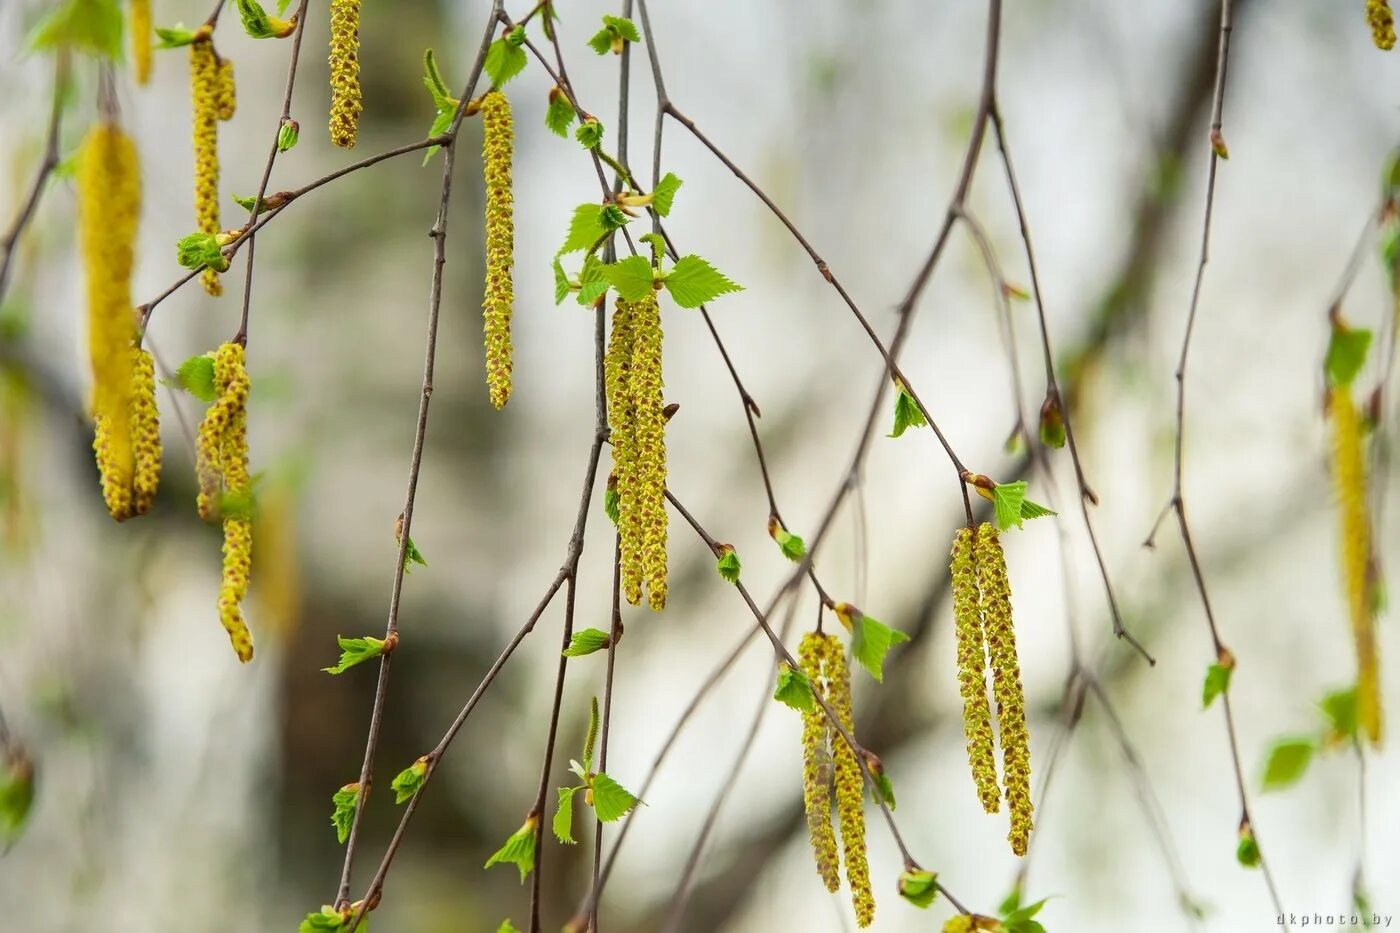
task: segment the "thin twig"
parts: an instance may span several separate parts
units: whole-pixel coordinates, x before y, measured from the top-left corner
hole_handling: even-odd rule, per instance
[[[0,240],[0,303],[7,293],[13,263],[18,242],[34,217],[50,176],[59,163],[59,149],[63,96],[67,84],[68,55],[60,50],[56,57],[54,73],[54,88],[49,118],[45,135],[45,147],[43,155],[19,211]]]

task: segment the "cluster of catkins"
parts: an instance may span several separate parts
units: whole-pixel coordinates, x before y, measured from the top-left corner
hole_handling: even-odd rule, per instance
[[[1389,50],[1394,47],[1396,40],[1396,35],[1393,12],[1390,7],[1388,0],[1367,0],[1366,7],[1367,20],[1371,30],[1374,44],[1382,50]]]
[[[1025,856],[1033,823],[1033,807],[1030,791],[1030,761],[1024,697],[1015,643],[1009,584],[1004,554],[996,529],[988,522],[976,528],[960,528],[955,537],[950,560],[960,688],[964,706],[964,722],[970,768],[984,809],[989,813],[998,812],[1003,789],[998,786],[992,730],[992,715],[987,696],[986,673],[990,663],[1002,755],[1002,781],[1010,815],[1009,842],[1016,855]]]
[[[491,90],[474,104],[483,119],[483,159],[485,190],[486,270],[483,310],[487,381],[491,403],[499,410],[509,401],[512,385],[512,348],[510,331],[513,302],[512,272],[514,248],[512,173],[514,130],[511,107],[508,98],[498,90]]]
[[[218,122],[231,120],[236,110],[236,94],[232,60],[219,57],[214,48],[211,28],[206,25],[197,30],[189,48],[195,166],[194,192],[196,217],[199,230],[206,234],[220,234],[219,186]],[[201,276],[202,285],[209,294],[215,296],[223,293],[218,273],[211,269],[205,269]]]
[[[839,887],[839,868],[843,855],[858,926],[864,928],[873,922],[875,906],[870,879],[863,808],[865,779],[856,752],[829,720],[822,705],[818,703],[803,713],[803,797],[807,824],[819,874],[828,890],[834,893]],[[848,736],[854,734],[849,667],[842,642],[835,636],[810,631],[799,645],[798,662],[816,697],[824,698]],[[833,788],[842,844],[839,852],[831,816]]]
[[[196,463],[199,485],[197,504],[201,519],[221,519],[224,539],[221,589],[218,604],[222,623],[241,662],[251,661],[254,651],[249,630],[242,617],[241,604],[250,579],[252,546],[251,487],[249,475],[246,406],[251,384],[244,365],[244,346],[233,342],[222,344],[214,354],[214,376],[215,400],[206,411],[197,436]]]
[[[663,609],[667,598],[667,547],[665,411],[662,393],[662,335],[659,304],[654,290],[638,301],[617,300],[605,362],[605,376],[613,458],[612,482],[617,496],[618,526],[623,595],[632,606],[640,604],[645,586],[649,605],[654,611]]]
[[[161,455],[158,417],[154,396],[154,367],[150,354],[136,347],[137,327],[130,286],[141,203],[140,165],[134,143],[113,123],[103,121],[92,128],[81,147],[78,173],[80,216],[79,240],[87,274],[89,353],[93,382],[92,411],[95,429],[94,448],[105,502],[111,516],[119,522],[146,512],[154,500],[159,478]]]

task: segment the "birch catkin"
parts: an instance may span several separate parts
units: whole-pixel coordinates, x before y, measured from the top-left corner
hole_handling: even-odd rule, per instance
[[[1383,731],[1378,659],[1372,589],[1369,572],[1372,558],[1370,521],[1366,505],[1366,470],[1363,449],[1362,420],[1348,387],[1334,386],[1330,392],[1329,411],[1333,429],[1333,474],[1338,496],[1341,524],[1343,575],[1357,661],[1357,711],[1359,728],[1374,746],[1380,743]]]
[[[135,513],[132,486],[136,465],[132,444],[130,420],[134,378],[132,344],[136,331],[130,286],[141,200],[139,165],[135,144],[113,123],[102,122],[90,130],[81,148],[78,171],[80,225],[79,238],[87,279],[89,353],[93,382],[94,449],[109,513],[120,522]]]
[[[998,813],[1001,793],[998,785],[986,680],[986,646],[981,601],[973,558],[974,529],[965,527],[958,530],[952,549],[951,573],[960,691],[963,701],[965,738],[969,763],[982,805],[987,813]]]
[[[151,0],[131,0],[130,9],[130,25],[132,41],[132,54],[135,78],[140,85],[148,84],[152,65],[152,44],[153,26],[151,8]]]
[[[864,777],[855,750],[833,727],[829,740],[835,765],[835,791],[847,880],[850,888],[857,926],[863,928],[873,923],[875,906],[870,881],[863,805],[864,801]],[[834,636],[827,636],[824,664],[828,701],[847,735],[855,735],[849,669],[844,648],[840,640]]]
[[[219,167],[217,122],[220,118],[221,102],[225,102],[220,66],[207,27],[201,27],[200,36],[189,46],[192,105],[193,143],[195,163],[194,193],[196,218],[200,233],[213,234],[220,233],[219,188]],[[201,275],[201,282],[207,293],[215,297],[223,293],[218,274],[213,269],[205,269]]]
[[[641,554],[641,516],[631,505],[635,489],[636,438],[635,427],[635,407],[632,399],[630,378],[635,337],[633,304],[618,298],[613,316],[609,343],[605,359],[605,381],[610,427],[613,469],[618,497],[618,528],[623,595],[632,606],[641,602],[643,573]]]
[[[1390,50],[1395,46],[1396,36],[1393,13],[1387,0],[1367,0],[1366,9],[1367,20],[1372,32],[1373,41],[1376,46],[1383,50]]]
[[[1020,857],[1025,855],[1033,822],[1033,807],[1030,791],[1030,760],[1024,696],[1017,655],[1012,617],[1011,596],[1004,554],[995,528],[989,523],[983,523],[978,530],[973,550],[973,560],[981,596],[986,640],[993,676],[993,691],[997,704],[1005,795],[1010,813],[1010,830],[1008,836],[1013,852]]]
[[[818,872],[829,892],[835,893],[840,886],[838,849],[833,827],[831,810],[832,760],[828,745],[828,723],[824,712],[818,703],[802,714],[803,778],[804,812]],[[826,691],[824,683],[826,636],[811,631],[805,635],[799,647],[798,657],[801,670],[809,679],[815,697],[826,697]]]
[[[155,399],[155,385],[154,362],[152,355],[143,349],[135,349],[133,353],[133,386],[130,415],[130,435],[134,453],[133,506],[135,514],[141,515],[147,512],[154,501],[158,487],[162,454],[158,411]]]
[[[641,555],[650,608],[658,611],[664,608],[667,596],[667,517],[665,502],[667,470],[662,367],[662,334],[659,304],[654,291],[635,304],[635,338],[632,367],[629,380],[636,418],[636,457],[634,507],[640,512],[641,530]]]
[[[486,202],[486,275],[483,307],[487,377],[490,399],[497,409],[503,408],[510,398],[512,384],[512,350],[510,329],[513,303],[512,273],[514,238],[512,176],[514,129],[510,104],[503,92],[491,91],[482,98],[480,108],[483,120],[483,156]]]
[[[352,148],[356,142],[359,117],[362,111],[358,56],[361,0],[330,0],[331,28],[329,62],[332,97],[329,124],[330,138],[335,145],[342,148]]]
[[[233,63],[231,59],[221,56],[217,61],[216,112],[219,120],[225,123],[234,117],[236,110],[236,88]]]

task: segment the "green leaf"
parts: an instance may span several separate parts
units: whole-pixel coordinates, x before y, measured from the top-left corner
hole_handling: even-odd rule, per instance
[[[1063,448],[1068,438],[1061,407],[1057,396],[1052,394],[1047,397],[1041,408],[1039,424],[1039,433],[1042,444],[1054,448]]]
[[[1023,521],[1042,517],[1053,516],[1059,513],[1028,499],[1023,499],[1020,512],[1020,516]]]
[[[604,206],[597,204],[580,204],[574,211],[566,239],[556,255],[564,255],[583,250],[591,250],[605,236],[608,231],[603,222]]]
[[[667,217],[672,208],[675,195],[684,182],[673,173],[669,172],[657,182],[652,194],[652,207],[660,217]]]
[[[729,547],[717,560],[717,569],[722,578],[731,583],[736,583],[740,580],[741,568],[741,563],[736,551]]]
[[[1340,741],[1354,738],[1357,733],[1358,718],[1357,711],[1357,690],[1353,687],[1331,692],[1324,696],[1318,705],[1328,722],[1330,731],[1329,738],[1333,741]]]
[[[909,427],[921,427],[927,425],[926,418],[912,397],[904,388],[900,387],[895,399],[894,422],[893,430],[888,436],[892,438],[899,438]]]
[[[10,751],[0,773],[0,843],[9,846],[19,838],[30,814],[35,794],[35,770],[31,761],[20,751]]]
[[[220,272],[226,271],[229,266],[228,260],[221,254],[220,234],[193,233],[182,238],[177,242],[177,260],[182,267],[193,270],[198,270],[207,267]]]
[[[802,538],[781,528],[776,528],[772,535],[786,558],[793,562],[800,562],[805,556],[805,544]]]
[[[438,110],[428,132],[428,137],[435,137],[445,134],[450,128],[456,112],[454,103],[453,107]],[[422,165],[426,166],[432,158],[442,147],[433,144],[426,149]]]
[[[352,783],[344,786],[333,794],[333,810],[331,821],[336,830],[337,838],[340,844],[345,844],[349,836],[359,801],[359,783]]]
[[[548,107],[545,117],[546,126],[554,133],[562,138],[568,138],[569,129],[576,116],[576,111],[564,93],[556,87],[550,94]]]
[[[569,646],[561,652],[564,657],[582,657],[607,648],[611,639],[607,632],[595,628],[587,628],[572,634]]]
[[[1227,692],[1229,687],[1233,668],[1222,665],[1218,663],[1214,663],[1209,666],[1204,680],[1203,691],[1203,708],[1208,708],[1217,697]]]
[[[1012,526],[1021,527],[1023,520],[1021,513],[1027,487],[1027,481],[1015,481],[1017,482],[999,484],[992,490],[996,524],[999,529],[1005,530]]]
[[[1372,338],[1372,332],[1366,329],[1352,328],[1338,324],[1333,327],[1326,355],[1325,370],[1329,383],[1335,387],[1345,387],[1350,385],[1359,373],[1364,364]]]
[[[607,231],[619,229],[629,223],[631,218],[615,204],[608,204],[603,207],[599,218],[601,226]]]
[[[214,382],[214,359],[207,355],[198,355],[185,360],[167,383],[184,390],[197,399],[207,404],[213,402],[217,395]]]
[[[936,873],[925,870],[906,869],[899,877],[898,889],[901,896],[918,908],[927,909],[936,898],[938,893]]]
[[[614,38],[613,33],[605,26],[596,33],[589,39],[587,44],[599,55],[606,55],[611,49]]]
[[[1017,908],[1005,914],[1002,918],[1003,924],[1011,924],[1031,920],[1039,913],[1049,898],[1044,898],[1031,904]]]
[[[807,675],[800,669],[794,668],[783,662],[779,668],[776,688],[772,698],[800,712],[811,712],[816,708],[812,685]]]
[[[333,905],[324,905],[320,911],[309,913],[301,922],[298,929],[298,933],[343,933],[349,921],[349,914],[342,916],[341,912],[336,911]],[[360,929],[363,933],[364,927],[363,922]]]
[[[1315,750],[1315,741],[1310,737],[1292,737],[1277,740],[1268,752],[1262,784],[1265,791],[1282,789],[1292,785],[1300,779],[1306,771]]]
[[[998,906],[997,909],[998,916],[1004,916],[1017,910],[1021,905],[1022,890],[1019,881],[1013,885],[1011,890]]]
[[[592,770],[597,741],[601,726],[601,719],[598,698],[595,696],[591,698],[589,726],[586,732],[582,755],[583,761],[583,769],[585,774]]]
[[[692,254],[679,259],[665,276],[665,285],[676,304],[683,308],[693,309],[724,294],[743,290],[741,286],[731,281],[702,258]]]
[[[484,867],[488,869],[498,864],[513,864],[517,866],[522,884],[534,867],[536,854],[536,839],[537,823],[533,815],[514,833],[506,840],[502,847],[489,857]]]
[[[507,37],[498,39],[490,45],[484,64],[484,69],[497,89],[501,88],[524,69],[528,60],[527,53],[517,44],[512,43]]]
[[[383,653],[385,641],[371,636],[347,638],[337,635],[337,641],[342,652],[339,662],[334,666],[321,669],[333,675],[337,675],[359,664],[379,656]]]
[[[196,32],[184,28],[182,24],[178,24],[174,27],[154,27],[155,33],[161,41],[157,44],[156,49],[171,49],[188,46],[194,42],[196,37]]]
[[[59,48],[73,49],[115,61],[122,59],[123,14],[116,0],[64,0],[54,6],[36,25],[28,37],[27,47],[34,51]]]
[[[875,790],[888,808],[893,811],[898,807],[892,782],[886,771],[881,768],[877,770],[872,769],[872,776],[875,782]]]
[[[521,933],[508,918],[502,921],[496,932],[497,933]]]
[[[288,118],[280,124],[277,147],[279,152],[284,153],[294,148],[299,140],[299,123],[295,120]]]
[[[590,150],[598,148],[604,136],[604,125],[593,117],[581,122],[575,130],[575,138],[585,149]]]
[[[398,774],[391,783],[391,787],[395,792],[395,804],[402,804],[414,797],[426,781],[429,761],[428,756],[423,756]]]
[[[634,795],[605,773],[599,772],[591,781],[592,803],[597,818],[604,823],[616,821],[632,809],[639,801]]]
[[[606,28],[626,41],[636,43],[641,41],[641,36],[637,27],[631,19],[609,15],[603,15],[602,19]]]
[[[1256,839],[1247,827],[1241,832],[1236,852],[1237,861],[1246,868],[1257,868],[1260,863],[1260,854]]]
[[[526,34],[524,26],[517,24],[504,37],[506,42],[517,49],[523,46],[526,40]]]
[[[619,509],[620,501],[620,496],[616,489],[606,489],[604,496],[604,506],[606,514],[616,526],[620,520],[620,513]]]
[[[580,787],[565,787],[558,789],[559,797],[558,805],[552,823],[552,828],[556,837],[561,843],[570,844],[575,844],[576,840],[572,837],[572,801],[575,793],[584,788]]]
[[[851,648],[853,657],[878,681],[882,681],[884,660],[891,648],[909,640],[909,636],[863,614],[857,613],[852,616],[852,637]]]
[[[555,291],[554,293],[556,306],[560,304],[572,289],[572,285],[557,256],[552,263],[554,278]]]
[[[252,38],[260,39],[289,36],[293,28],[293,23],[270,17],[256,0],[235,0],[245,32]]]
[[[631,256],[617,262],[602,266],[602,272],[621,298],[630,302],[640,301],[653,290],[654,269],[644,256]]]
[[[578,295],[578,303],[583,306],[589,306],[607,291],[609,284],[604,264],[594,254],[590,254],[585,259],[579,278],[580,287]]]
[[[410,572],[410,565],[415,564],[422,566],[427,566],[427,561],[410,536],[405,549],[404,562],[404,569],[405,573]]]
[[[223,517],[249,519],[253,517],[256,506],[256,498],[252,487],[246,489],[226,490],[219,495],[218,502],[218,514]]]

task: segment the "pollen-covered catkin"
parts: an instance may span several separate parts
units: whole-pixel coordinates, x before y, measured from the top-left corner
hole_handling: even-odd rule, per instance
[[[1367,20],[1372,32],[1374,45],[1383,50],[1390,50],[1395,46],[1396,36],[1393,13],[1387,0],[1367,0],[1366,9]]]
[[[135,515],[145,514],[154,502],[159,482],[162,454],[158,411],[155,398],[154,362],[151,354],[143,349],[134,349],[133,386],[130,415],[130,433],[134,454],[133,503]]]
[[[820,705],[814,704],[812,709],[802,713],[803,779],[804,812],[818,872],[829,892],[835,893],[839,887],[839,855],[832,821],[831,804],[831,788],[833,777],[833,764],[828,744],[828,725],[826,716]],[[826,694],[824,680],[825,635],[811,631],[802,638],[798,654],[800,668],[810,681],[814,695],[823,698]]]
[[[1033,805],[1030,790],[1030,760],[1024,696],[1014,634],[1010,589],[1004,553],[995,528],[988,522],[978,528],[973,557],[982,603],[984,629],[993,676],[993,691],[996,701],[1003,760],[1003,780],[1010,817],[1009,839],[1013,852],[1019,856],[1025,856],[1033,823]]]
[[[636,454],[635,409],[632,398],[630,378],[635,337],[633,305],[619,298],[616,303],[605,361],[605,383],[609,417],[613,467],[618,497],[618,527],[622,591],[629,604],[636,605],[641,602],[643,575],[641,514],[633,507],[636,484],[635,474]]]
[[[132,41],[132,55],[135,77],[138,83],[144,85],[148,83],[152,65],[152,44],[153,26],[151,8],[151,0],[130,0],[130,26]]]
[[[331,140],[338,147],[351,148],[355,145],[359,118],[362,108],[358,56],[361,0],[330,0],[331,28],[329,61],[332,96],[329,126]]]
[[[231,120],[235,116],[237,99],[233,60],[221,56],[218,60],[216,108],[218,119],[224,122]]]
[[[217,123],[219,119],[222,81],[219,64],[210,38],[205,34],[189,45],[191,82],[193,139],[195,166],[194,194],[197,225],[200,231],[207,234],[220,233],[219,188],[219,167]],[[217,272],[205,268],[200,280],[207,293],[216,297],[223,292]]]
[[[956,653],[964,715],[964,729],[969,763],[982,805],[988,814],[999,811],[1001,791],[998,785],[986,680],[986,654],[981,602],[973,559],[973,529],[965,527],[958,530],[953,544],[950,567],[956,635]]]
[[[664,608],[667,596],[667,516],[665,499],[667,474],[662,364],[662,334],[659,304],[654,290],[634,305],[634,345],[629,383],[635,410],[636,456],[633,504],[641,519],[641,556],[650,609],[657,610]]]
[[[1333,471],[1341,517],[1342,557],[1344,581],[1357,661],[1357,712],[1359,729],[1375,746],[1380,743],[1383,731],[1380,693],[1378,652],[1369,568],[1371,560],[1371,529],[1366,503],[1366,468],[1363,447],[1361,416],[1347,387],[1334,387],[1330,393],[1329,410],[1333,431]]]
[[[875,906],[870,880],[864,814],[864,777],[855,751],[833,727],[829,739],[835,766],[835,791],[847,880],[850,888],[857,926],[863,928],[873,923]],[[854,736],[854,726],[849,668],[843,644],[836,636],[827,635],[824,656],[824,668],[828,701],[840,724],[848,735]]]
[[[498,409],[503,408],[511,395],[512,351],[510,328],[513,302],[512,274],[514,238],[512,178],[514,131],[510,102],[502,92],[491,91],[481,99],[480,110],[483,120],[483,157],[486,203],[486,275],[483,307],[487,379],[491,403]]]
[[[132,481],[136,466],[130,438],[130,412],[133,382],[131,345],[136,332],[136,319],[132,308],[130,283],[141,200],[141,185],[137,153],[133,142],[113,123],[103,122],[90,129],[79,155],[78,182],[80,225],[79,238],[87,279],[89,352],[93,383],[94,448],[108,511],[119,522],[133,515]]]

